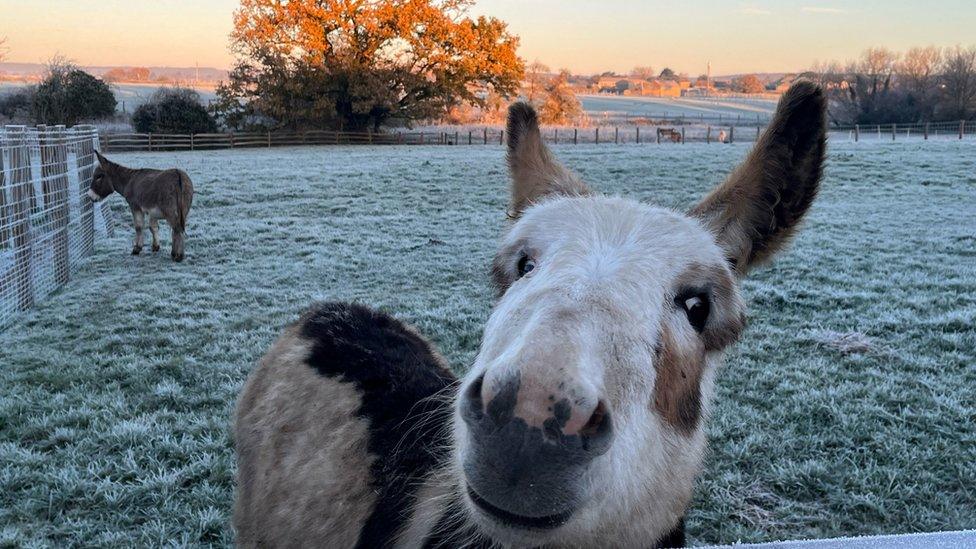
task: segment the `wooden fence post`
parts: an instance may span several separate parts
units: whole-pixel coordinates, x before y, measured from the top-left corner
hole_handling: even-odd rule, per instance
[[[456,129],[455,134],[454,145],[458,145],[460,144],[459,139],[459,131],[457,130]]]
[[[759,139],[761,134],[761,127],[758,125],[757,124],[756,131],[756,137],[757,143]]]
[[[483,135],[484,145],[487,145],[488,143],[488,133],[487,128],[484,128],[483,131]]]
[[[12,200],[10,225],[13,244],[14,258],[13,277],[18,299],[18,307],[22,310],[30,309],[34,303],[34,294],[32,276],[32,240],[30,222],[30,187],[32,186],[31,165],[27,140],[27,130],[23,127],[7,127],[7,136],[10,147],[11,196]]]
[[[640,130],[640,126],[636,126],[636,143],[639,144],[641,143]]]
[[[61,125],[52,128],[38,126],[40,142],[42,175],[46,207],[50,213],[52,231],[51,242],[54,278],[59,287],[68,282],[70,274],[68,237],[67,228],[69,224],[69,187],[67,157],[67,146],[65,138],[65,127]]]
[[[558,146],[558,128],[554,128],[554,144],[557,144]]]
[[[619,127],[614,126],[614,143],[617,144],[619,143]]]
[[[421,131],[419,137],[419,144],[422,145],[424,144],[424,131]]]
[[[504,135],[505,131],[503,128],[500,132],[499,141],[499,145],[503,145],[504,143]]]
[[[681,144],[685,144],[686,140],[685,130],[686,130],[685,126],[682,125],[681,132]]]
[[[896,124],[893,123],[891,126],[892,137],[892,141],[895,141],[896,135]]]
[[[267,132],[267,144],[268,148],[271,148],[272,144],[272,141],[271,132],[269,129]]]
[[[880,142],[882,135],[881,125],[879,123],[877,126],[877,135]]]
[[[152,133],[148,133],[148,151],[152,153],[153,147],[153,137]]]
[[[730,126],[729,135],[729,142],[730,144],[734,143],[734,132],[735,126]]]
[[[855,123],[854,130],[854,138],[855,142],[859,142],[859,125]]]
[[[661,130],[660,128],[656,128],[656,143],[659,144],[660,144],[661,140]]]
[[[235,147],[235,143],[234,132],[230,132],[229,137],[230,144],[230,148],[233,149]]]
[[[597,127],[595,131],[595,144],[599,144],[599,127]]]
[[[965,126],[965,120],[960,120],[959,131],[959,140],[963,139]]]
[[[574,136],[573,141],[574,145],[577,145],[578,143],[578,128],[574,128]]]
[[[929,134],[929,122],[924,123],[924,140],[928,140]]]
[[[469,130],[468,139],[468,144],[471,145],[473,144],[473,131],[471,130]]]
[[[707,127],[706,125],[706,144],[710,144],[710,143],[711,128],[709,124]]]

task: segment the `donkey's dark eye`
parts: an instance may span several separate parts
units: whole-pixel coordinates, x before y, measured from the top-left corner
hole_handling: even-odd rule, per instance
[[[518,275],[520,278],[532,272],[536,267],[535,260],[523,254],[518,263],[517,266]]]
[[[676,299],[676,304],[685,311],[689,322],[694,329],[700,333],[703,331],[710,311],[710,306],[707,294],[703,293],[685,294],[679,295]]]

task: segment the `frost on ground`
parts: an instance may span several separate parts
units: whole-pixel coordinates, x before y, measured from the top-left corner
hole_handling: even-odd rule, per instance
[[[234,461],[228,427],[235,399],[248,371],[283,326],[314,299],[346,299],[378,306],[412,322],[437,343],[459,372],[471,363],[492,301],[487,272],[496,237],[505,223],[506,177],[501,146],[309,148],[117,155],[116,160],[134,166],[184,168],[198,189],[189,221],[187,260],[177,265],[168,259],[169,231],[163,229],[163,252],[131,257],[128,231],[98,245],[96,254],[67,287],[0,335],[0,545],[96,545],[229,544]],[[711,452],[687,522],[691,541],[701,543],[976,528],[976,177],[972,169],[976,143],[832,144],[823,192],[792,248],[778,263],[757,272],[743,284],[751,309],[751,324],[719,376],[717,401],[710,428]],[[563,146],[557,152],[598,189],[685,209],[745,155],[749,145]],[[843,352],[822,343],[825,334],[860,334],[881,352]],[[113,207],[128,220],[122,200],[113,196]]]

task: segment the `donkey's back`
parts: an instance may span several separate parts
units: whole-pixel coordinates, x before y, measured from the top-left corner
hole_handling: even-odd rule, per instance
[[[450,399],[455,379],[434,349],[415,331],[387,315],[360,306],[331,303],[314,306],[298,322],[287,328],[249,377],[238,404],[234,439],[238,454],[238,489],[234,517],[238,545],[252,546],[383,547],[411,535],[411,516],[423,511],[414,509],[418,497],[426,500],[432,497],[431,476],[447,459],[448,434],[444,427],[451,412]],[[426,526],[418,535],[426,537],[430,524],[425,518],[413,521]]]

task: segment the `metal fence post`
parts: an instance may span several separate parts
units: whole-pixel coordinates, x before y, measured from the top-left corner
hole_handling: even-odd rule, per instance
[[[30,221],[30,205],[29,194],[32,183],[30,174],[31,162],[30,162],[26,128],[22,127],[7,127],[7,136],[10,146],[11,196],[12,200],[10,225],[14,249],[14,286],[17,292],[19,308],[25,311],[34,305],[34,294],[32,276],[32,243]]]
[[[960,120],[959,129],[959,140],[963,139],[965,126],[965,120]]]
[[[69,188],[67,158],[67,149],[64,126],[60,125],[53,128],[38,127],[41,149],[41,161],[45,203],[51,214],[52,235],[51,240],[53,267],[56,283],[60,286],[68,282],[70,274],[68,237],[67,228],[69,224]]]

